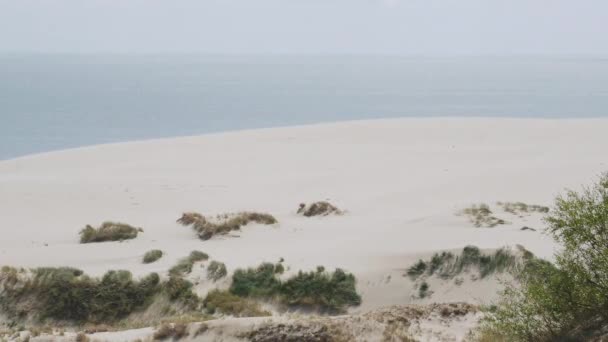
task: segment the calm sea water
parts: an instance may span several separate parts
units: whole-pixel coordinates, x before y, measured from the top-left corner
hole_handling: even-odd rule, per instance
[[[337,57],[267,57],[80,55],[0,55],[0,160],[27,154],[108,142],[197,134],[217,131],[369,118],[455,116],[559,117],[608,117],[608,58],[461,58]]]

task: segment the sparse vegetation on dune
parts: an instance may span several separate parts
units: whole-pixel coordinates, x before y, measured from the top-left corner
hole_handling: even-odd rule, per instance
[[[495,217],[487,204],[480,204],[478,205],[472,205],[471,207],[463,209],[459,214],[462,215],[467,216],[474,225],[479,228],[484,227],[489,228],[493,228],[499,225],[508,224],[505,220]]]
[[[80,231],[80,243],[88,243],[112,241],[119,241],[137,238],[138,233],[144,231],[140,228],[136,228],[124,223],[108,222],[104,222],[98,229],[88,225]]]
[[[236,270],[233,276],[233,281],[229,292],[242,297],[251,297],[275,299],[281,304],[291,308],[304,308],[322,312],[335,313],[343,312],[347,307],[360,305],[362,299],[356,291],[356,281],[354,276],[339,269],[331,273],[326,272],[322,266],[315,271],[307,272],[300,272],[284,281],[277,278],[280,268],[270,263],[265,263],[256,268],[250,268],[246,270]]]
[[[163,340],[171,339],[175,341],[179,340],[185,337],[189,336],[188,327],[186,324],[179,323],[173,324],[165,323],[158,328],[153,335],[153,339],[162,341]]]
[[[143,261],[144,264],[147,264],[152,263],[158,260],[163,256],[163,252],[160,250],[150,250],[144,254]]]
[[[503,208],[503,210],[514,215],[519,215],[531,213],[540,213],[545,214],[549,212],[550,208],[545,206],[537,205],[530,205],[525,203],[519,202],[498,202],[497,205]]]
[[[181,276],[192,272],[193,265],[197,262],[208,260],[209,256],[205,253],[200,251],[192,251],[188,257],[182,259],[174,266],[168,271],[171,276]]]
[[[209,314],[214,314],[219,313],[227,315],[231,315],[237,317],[251,317],[270,316],[270,313],[261,309],[259,304],[252,300],[235,295],[228,291],[223,291],[215,289],[209,292],[203,302],[205,308]]]
[[[211,261],[211,262],[207,268],[207,278],[211,280],[216,281],[226,276],[227,274],[227,270],[225,264],[214,260],[215,261]]]
[[[310,204],[300,203],[297,213],[306,217],[321,216],[326,216],[331,214],[340,215],[344,214],[344,212],[335,206],[330,203],[326,201],[315,202]]]
[[[176,221],[185,226],[191,226],[197,233],[200,239],[205,240],[211,239],[214,236],[227,234],[232,231],[238,230],[242,227],[251,223],[255,223],[269,225],[277,223],[277,221],[271,214],[252,212],[243,212],[219,215],[214,217],[207,217],[200,214],[190,212],[192,213],[185,213]]]
[[[443,279],[451,279],[465,272],[469,272],[473,271],[478,272],[480,278],[484,278],[492,274],[514,271],[516,273],[522,266],[521,260],[527,260],[533,257],[532,253],[522,250],[522,257],[520,258],[513,252],[503,248],[497,250],[493,253],[488,255],[484,254],[475,246],[466,246],[459,256],[449,252],[443,252],[434,254],[431,259],[426,261],[420,260],[406,271],[407,276],[414,280],[422,276],[431,276],[436,275]]]

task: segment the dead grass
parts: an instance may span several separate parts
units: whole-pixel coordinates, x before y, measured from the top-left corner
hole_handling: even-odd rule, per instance
[[[136,228],[127,224],[122,223],[110,222],[109,221],[103,223],[98,229],[88,225],[80,231],[80,243],[88,243],[112,241],[119,241],[137,238],[138,233],[144,231],[140,228]]]
[[[300,203],[297,213],[306,217],[321,216],[327,216],[332,214],[337,215],[341,215],[345,213],[335,206],[330,203],[326,201],[319,201],[310,204]]]
[[[245,212],[224,214],[213,217],[207,217],[197,213],[189,212],[191,213],[185,213],[176,221],[185,226],[191,226],[197,233],[200,239],[204,240],[208,240],[217,235],[225,235],[232,231],[238,230],[242,227],[251,223],[255,223],[269,225],[277,223],[277,221],[271,214],[252,212]]]

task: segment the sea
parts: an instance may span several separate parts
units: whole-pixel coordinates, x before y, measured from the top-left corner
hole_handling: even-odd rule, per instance
[[[9,159],[30,154],[104,143],[200,134],[223,131],[364,119],[408,117],[508,117],[531,118],[579,118],[608,117],[608,58],[596,57],[549,56],[406,57],[396,56],[313,55],[233,56],[186,54],[181,55],[73,54],[42,54],[0,53],[0,159]]]

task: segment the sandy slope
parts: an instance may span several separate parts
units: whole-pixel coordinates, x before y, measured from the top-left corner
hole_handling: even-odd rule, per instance
[[[272,129],[90,147],[33,156],[0,162],[0,265],[27,266],[74,266],[98,275],[109,269],[128,269],[139,275],[154,271],[163,272],[193,249],[203,250],[232,269],[284,258],[291,272],[321,265],[344,268],[357,274],[364,301],[360,311],[389,305],[412,303],[413,285],[401,274],[419,257],[440,250],[461,248],[471,243],[485,249],[520,244],[542,257],[551,257],[553,246],[550,239],[539,232],[520,232],[521,226],[542,227],[539,215],[520,218],[497,212],[513,224],[491,229],[474,228],[467,219],[454,213],[474,202],[519,201],[548,205],[561,189],[587,183],[608,167],[608,120],[428,119],[403,119],[353,122]],[[191,230],[174,223],[184,210],[212,214],[242,210],[268,211],[281,221],[277,226],[249,226],[237,235],[203,242],[197,239]],[[135,241],[79,245],[77,232],[86,224],[98,225],[105,220],[119,220],[146,229]],[[488,280],[485,285],[438,290],[430,301],[483,301],[494,297],[496,280]],[[327,199],[349,212],[343,216],[306,219],[295,214],[299,203]],[[141,265],[142,254],[155,247],[168,253],[159,263]]]

